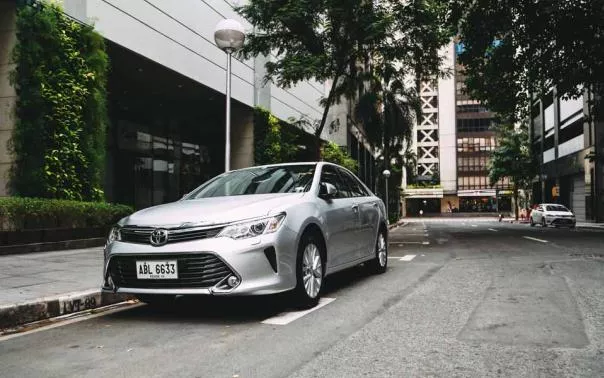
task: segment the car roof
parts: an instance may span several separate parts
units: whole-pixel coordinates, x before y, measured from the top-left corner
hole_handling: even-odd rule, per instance
[[[566,206],[562,204],[550,203],[543,203],[539,205],[542,206],[561,206],[566,207]]]

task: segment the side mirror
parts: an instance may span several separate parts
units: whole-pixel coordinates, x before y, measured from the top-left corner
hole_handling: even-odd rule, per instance
[[[337,193],[337,189],[336,188],[333,184],[327,183],[321,183],[320,186],[319,197],[326,199],[330,199],[335,197]]]

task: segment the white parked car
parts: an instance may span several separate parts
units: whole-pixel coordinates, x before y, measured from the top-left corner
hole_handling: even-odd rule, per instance
[[[560,204],[546,204],[539,204],[538,207],[531,212],[530,219],[530,225],[541,224],[543,227],[552,226],[556,227],[563,226],[574,228],[576,225],[576,218],[572,211]]]

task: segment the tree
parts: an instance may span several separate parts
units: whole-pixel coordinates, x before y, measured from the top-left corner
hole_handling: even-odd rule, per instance
[[[466,84],[472,97],[481,100],[491,109],[513,120],[524,117],[529,108],[531,95],[544,96],[555,86],[559,95],[574,97],[581,95],[583,88],[591,88],[599,97],[603,95],[604,72],[604,3],[600,0],[568,0],[546,1],[504,0],[456,0],[451,2],[451,12],[452,22],[459,22],[459,38],[464,48],[459,58],[465,69],[467,76]]]
[[[447,9],[441,0],[418,0],[402,2],[391,0],[377,2],[361,0],[250,0],[248,4],[237,9],[239,13],[251,22],[257,31],[249,36],[241,53],[246,57],[260,55],[269,56],[274,53],[275,57],[266,63],[267,73],[265,79],[275,81],[280,87],[289,87],[301,81],[313,79],[320,81],[332,80],[328,95],[322,102],[324,109],[322,117],[315,130],[317,145],[326,123],[330,106],[344,98],[353,99],[366,80],[366,75],[376,54],[397,64],[409,74],[432,76],[438,74],[442,58],[438,53],[439,48],[449,41],[450,30],[445,27],[444,19]]]
[[[577,98],[587,89],[588,107],[585,117],[592,127],[593,149],[586,157],[593,165],[596,173],[594,181],[595,213],[596,221],[602,217],[604,206],[604,194],[602,178],[604,174],[604,129],[601,122],[604,117],[604,27],[604,2],[600,0],[559,0],[555,1],[497,0],[452,0],[450,14],[452,23],[459,21],[459,35],[464,48],[459,60],[465,67],[467,77],[466,84],[471,96],[483,102],[491,109],[512,120],[524,120],[530,117],[531,96],[544,97],[554,86],[559,97]]]
[[[346,168],[355,173],[358,171],[358,162],[351,157],[336,144],[332,142],[326,142],[322,147],[322,155],[325,161],[340,165]]]
[[[528,136],[528,129],[527,125],[522,125],[516,129],[512,123],[505,123],[498,126],[497,131],[497,137],[498,145],[495,150],[491,153],[491,158],[488,165],[490,186],[494,186],[499,181],[504,178],[509,177],[512,182],[515,205],[515,218],[518,219],[518,195],[519,189],[528,189],[531,185],[533,179],[537,173],[536,163],[530,150],[530,144]]]

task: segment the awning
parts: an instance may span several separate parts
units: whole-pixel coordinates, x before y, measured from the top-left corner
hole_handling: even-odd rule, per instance
[[[403,194],[404,198],[409,199],[424,199],[443,198],[443,189],[404,189]]]
[[[493,190],[462,190],[458,191],[458,197],[496,197],[496,190],[492,189]]]

